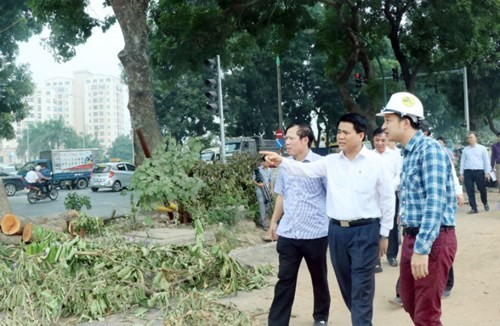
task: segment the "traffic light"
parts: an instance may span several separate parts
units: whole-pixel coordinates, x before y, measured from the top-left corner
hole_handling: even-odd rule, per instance
[[[204,81],[206,86],[210,88],[204,93],[208,100],[206,107],[207,109],[212,111],[216,111],[218,107],[216,101],[217,103],[217,93],[216,89],[217,87],[217,83],[215,79],[207,79]]]
[[[217,85],[217,80],[212,78],[209,78],[204,80],[204,84],[209,88],[204,94],[208,100],[206,104],[206,108],[211,111],[216,112],[218,108],[217,102],[218,98]],[[215,59],[206,59],[204,62],[205,66],[211,70],[217,69],[217,63]]]
[[[392,68],[392,75],[393,81],[397,82],[399,81],[399,77],[398,70],[397,68]]]
[[[360,73],[356,73],[354,74],[355,80],[355,84],[356,88],[360,88],[362,87],[362,83],[363,81],[361,77],[361,74]]]

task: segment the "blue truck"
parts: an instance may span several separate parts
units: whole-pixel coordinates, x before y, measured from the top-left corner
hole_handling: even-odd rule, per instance
[[[38,165],[44,165],[50,176],[54,185],[61,188],[82,189],[88,186],[92,171],[96,162],[95,161],[99,154],[99,150],[95,148],[90,148],[86,149],[65,149],[42,151],[39,155],[39,159],[28,162],[21,167],[17,174],[24,178],[28,171],[32,170]]]

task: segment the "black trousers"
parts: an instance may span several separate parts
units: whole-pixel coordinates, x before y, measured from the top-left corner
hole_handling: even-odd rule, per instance
[[[398,253],[399,249],[399,229],[397,223],[397,221],[399,213],[399,192],[396,192],[396,204],[394,220],[393,228],[391,230],[389,234],[388,245],[387,253],[386,255],[388,259],[393,258],[397,258]]]
[[[485,174],[484,170],[464,170],[464,182],[466,190],[470,205],[472,210],[477,210],[477,207],[475,195],[474,183],[477,185],[483,205],[487,205],[487,194],[485,180]]]
[[[270,310],[268,321],[268,325],[273,326],[284,326],[289,324],[296,288],[298,273],[302,258],[304,258],[308,267],[311,277],[314,297],[313,316],[314,320],[322,320],[327,321],[329,316],[330,302],[330,296],[327,277],[327,261],[326,254],[328,243],[328,238],[326,237],[315,239],[294,239],[279,237],[277,244],[277,251],[279,254],[279,264],[278,281],[275,287],[274,298]]]
[[[333,266],[341,293],[345,303],[351,314],[351,321],[353,326],[371,326],[373,315],[373,302],[375,290],[375,268],[378,258],[380,225],[377,219],[376,223],[350,227],[342,227],[333,223],[329,223],[329,238],[330,252]]]

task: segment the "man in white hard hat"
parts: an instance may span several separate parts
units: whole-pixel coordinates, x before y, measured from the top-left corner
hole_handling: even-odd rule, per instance
[[[441,295],[445,288],[450,267],[455,257],[457,246],[455,231],[455,222],[456,204],[451,162],[439,143],[431,137],[426,137],[419,129],[420,122],[425,118],[422,104],[418,98],[411,93],[401,92],[392,95],[388,103],[377,116],[384,116],[383,128],[389,140],[401,143],[404,147],[404,159],[401,177],[400,196],[401,225],[403,225],[403,240],[400,267],[400,294],[404,309],[408,312],[415,325],[441,325]]]

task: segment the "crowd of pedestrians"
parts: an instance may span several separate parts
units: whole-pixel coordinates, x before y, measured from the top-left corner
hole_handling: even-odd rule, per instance
[[[310,151],[313,135],[310,125],[299,123],[291,124],[286,131],[286,149],[289,157],[285,158],[275,152],[261,152],[269,164],[280,168],[274,191],[277,197],[269,228],[270,237],[277,242],[279,261],[278,279],[268,319],[269,325],[289,325],[300,263],[305,260],[311,276],[314,298],[312,320],[314,325],[327,325],[331,299],[328,288],[326,251],[330,248],[330,258],[343,300],[351,314],[352,325],[372,325],[375,284],[375,273],[381,272],[381,257],[386,256],[389,266],[399,267],[400,275],[397,281],[395,302],[403,307],[415,325],[441,325],[441,299],[449,296],[454,283],[453,263],[457,249],[455,222],[456,208],[464,204],[463,191],[455,170],[455,158],[444,138],[434,139],[425,118],[423,104],[413,94],[403,92],[393,94],[387,104],[377,116],[383,117],[384,123],[372,133],[374,149],[370,151],[363,143],[368,131],[367,118],[355,113],[343,114],[337,125],[337,142],[341,152],[321,157]],[[459,175],[466,189],[472,214],[478,213],[474,185],[478,188],[485,212],[489,210],[485,183],[500,176],[500,133],[489,158],[485,147],[477,143],[477,134],[470,132],[467,137],[469,146],[465,147],[460,158]],[[401,244],[400,263],[397,255]]]

